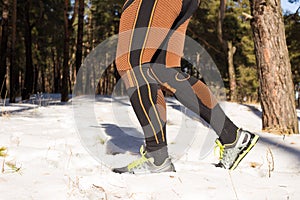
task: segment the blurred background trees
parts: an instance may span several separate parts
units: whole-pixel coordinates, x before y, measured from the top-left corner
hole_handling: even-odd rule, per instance
[[[15,102],[19,96],[24,100],[29,99],[31,94],[41,93],[62,93],[61,101],[68,101],[69,95],[76,80],[76,75],[84,58],[100,43],[118,32],[119,21],[124,0],[11,0],[13,1],[3,0],[0,4],[1,21],[0,32],[0,93],[2,99],[9,98],[10,102]],[[226,87],[228,100],[240,102],[260,102],[258,73],[254,45],[254,40],[251,25],[252,15],[249,0],[202,0],[197,11],[194,15],[188,28],[187,34],[201,44],[210,54],[220,71]],[[286,38],[291,65],[293,83],[297,86],[300,81],[300,18],[299,9],[293,13],[283,12]],[[119,77],[115,68],[115,63],[111,63],[99,82],[97,93],[110,95]],[[183,66],[191,74],[201,78],[201,74],[195,71],[191,64],[183,61]],[[292,4],[298,0],[288,0]]]

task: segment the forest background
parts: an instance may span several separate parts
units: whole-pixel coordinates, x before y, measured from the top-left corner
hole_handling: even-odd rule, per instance
[[[17,96],[25,100],[29,99],[31,94],[44,93],[62,93],[62,101],[68,101],[68,94],[72,94],[72,89],[76,80],[76,75],[85,57],[99,44],[108,38],[118,33],[118,28],[124,0],[11,0],[2,0],[0,6],[1,16],[0,39],[1,43],[0,60],[0,77],[1,99],[9,98],[10,102],[16,102]],[[197,11],[193,17],[187,31],[187,35],[194,39],[208,51],[220,71],[226,87],[228,100],[240,102],[259,102],[259,83],[252,31],[249,20],[250,8],[248,0],[227,0],[225,16],[222,23],[222,41],[220,41],[218,28],[219,22],[220,1],[202,0]],[[300,77],[300,16],[297,1],[291,1],[283,3],[297,8],[292,12],[283,10],[286,38],[292,70],[295,91],[299,89]],[[114,62],[107,69],[99,82],[97,94],[110,95],[119,78]],[[234,51],[232,56],[234,73],[234,84],[230,83],[230,76],[228,52],[224,51],[223,41],[228,41]],[[201,79],[201,74],[189,63],[183,60],[181,65],[188,73]]]

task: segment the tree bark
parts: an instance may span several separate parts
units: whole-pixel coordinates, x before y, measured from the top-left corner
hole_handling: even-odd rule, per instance
[[[12,21],[12,31],[11,46],[10,65],[10,103],[15,103],[16,101],[16,97],[18,92],[19,84],[18,79],[19,73],[18,75],[19,70],[17,65],[16,62],[16,35],[17,29],[16,31],[17,15],[17,0],[13,0]]]
[[[26,65],[25,78],[24,87],[22,93],[22,100],[26,100],[29,99],[31,94],[33,90],[34,74],[33,64],[32,57],[32,27],[30,23],[30,12],[29,14],[30,8],[30,0],[27,0],[25,3],[25,35],[25,47],[26,61]]]
[[[78,27],[77,34],[76,53],[76,59],[75,63],[76,67],[76,82],[79,83],[77,87],[78,90],[81,90],[81,88],[79,88],[82,84],[82,78],[78,73],[82,63],[83,51],[83,39],[84,21],[84,0],[78,0],[78,24],[77,29]]]
[[[57,49],[56,48],[52,48],[51,50],[53,67],[53,77],[52,92],[55,93],[59,93],[60,89],[60,69],[59,71],[60,67],[59,66],[60,60],[58,56],[56,54]]]
[[[261,100],[263,129],[270,132],[282,134],[288,134],[299,133],[298,123],[295,105],[294,86],[292,80],[291,66],[286,43],[285,31],[282,14],[280,0],[270,0],[266,1],[258,0],[250,0],[251,11],[253,18],[251,21],[251,25],[254,37],[255,50],[260,82],[260,94]]]
[[[1,26],[2,24],[2,34],[0,46],[0,87],[1,97],[3,100],[6,96],[7,88],[6,84],[7,74],[7,65],[6,61],[7,57],[7,47],[8,41],[9,17],[9,2],[8,0],[4,0],[3,2],[2,21]]]
[[[223,24],[225,17],[226,6],[227,0],[220,0],[220,4],[218,17],[217,30],[217,34],[219,42],[223,45],[223,49],[226,49],[226,44],[224,43],[223,36]]]
[[[84,0],[79,0],[78,15],[78,25],[77,40],[76,57],[76,74],[77,74],[82,63],[82,55],[83,37],[84,19]]]
[[[44,94],[46,91],[46,82],[45,84],[46,80],[45,75],[45,70],[47,66],[45,65],[43,65],[41,70],[41,74],[42,86],[41,85],[42,88],[41,89]]]
[[[69,70],[69,64],[68,66],[69,58],[69,43],[70,39],[69,30],[69,20],[68,16],[69,4],[69,0],[65,0],[64,3],[65,3],[64,8],[64,51],[63,56],[64,54],[63,65],[63,74],[62,83],[61,96],[61,100],[62,102],[66,102],[69,100],[68,95],[68,88]]]
[[[34,65],[34,86],[33,92],[35,95],[38,91],[39,93],[39,70],[40,66],[39,66],[41,63],[39,59],[37,59],[37,61],[39,64]]]
[[[232,41],[227,41],[223,36],[223,23],[225,18],[226,6],[227,0],[220,0],[220,4],[218,17],[217,32],[218,39],[222,46],[223,51],[225,56],[225,60],[227,61],[228,70],[229,78],[230,100],[232,101],[236,101],[237,99],[236,82],[236,78],[234,66],[234,56],[236,47],[233,46]]]
[[[236,75],[234,65],[234,55],[236,51],[236,47],[234,45],[233,47],[232,41],[228,41],[227,43],[228,49],[228,69],[229,77],[230,93],[230,97],[231,101],[237,101],[237,92]]]
[[[70,75],[69,70],[70,72],[69,65],[69,57],[70,51],[69,47],[70,43],[70,36],[73,31],[73,27],[72,26],[75,19],[78,13],[79,1],[80,0],[75,0],[74,5],[73,15],[72,15],[70,20],[69,18],[70,0],[65,0],[64,3],[64,51],[63,70],[62,74],[63,76],[62,80],[61,99],[62,102],[67,102],[69,99],[68,95],[69,93],[68,88],[70,88],[70,93],[71,91],[71,84]],[[67,87],[69,83],[70,87]]]

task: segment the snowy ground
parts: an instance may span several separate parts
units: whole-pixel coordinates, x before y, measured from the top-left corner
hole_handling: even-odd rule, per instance
[[[208,155],[204,158],[203,149],[203,135],[207,134],[208,128],[202,124],[188,111],[184,112],[174,99],[168,99],[168,130],[170,141],[176,137],[171,135],[183,126],[190,127],[196,125],[197,130],[192,144],[183,155],[177,157],[174,162],[177,172],[171,173],[144,175],[121,175],[112,173],[108,164],[99,162],[99,158],[91,153],[77,132],[72,104],[61,104],[54,100],[36,101],[35,104],[31,103],[15,104],[0,106],[0,147],[6,147],[8,156],[0,158],[0,200],[23,199],[98,199],[102,200],[127,199],[145,200],[150,199],[168,200],[185,199],[237,199],[244,200],[249,199],[268,200],[300,199],[299,185],[300,181],[300,136],[296,135],[284,137],[261,132],[260,110],[256,105],[243,105],[232,103],[222,103],[226,112],[237,125],[249,130],[257,132],[261,137],[260,141],[242,162],[236,170],[231,172],[214,167],[211,163],[216,163],[217,159],[210,144]],[[128,150],[123,152],[117,147],[123,143],[111,134],[128,130],[136,134],[140,133],[130,106],[125,102],[121,108],[107,97],[102,97],[95,102],[95,107],[97,123],[95,127],[107,133],[107,137],[102,143],[110,157],[125,163],[134,157],[142,140],[136,139]],[[134,125],[126,124],[127,121],[116,124],[116,108],[126,109]],[[177,144],[170,142],[170,149]],[[119,110],[120,116],[125,110]],[[126,138],[121,138],[130,141]]]

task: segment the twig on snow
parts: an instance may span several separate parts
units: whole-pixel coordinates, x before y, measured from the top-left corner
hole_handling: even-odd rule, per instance
[[[271,176],[271,172],[274,171],[274,157],[272,152],[269,146],[267,150],[266,156],[268,163],[268,175],[270,179]]]

